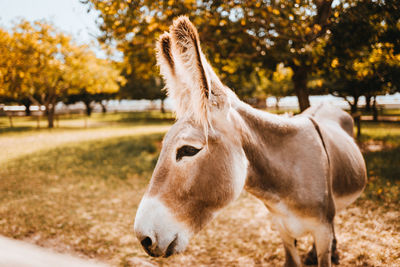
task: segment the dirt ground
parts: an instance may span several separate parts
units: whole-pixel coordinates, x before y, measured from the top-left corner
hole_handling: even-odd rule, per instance
[[[106,195],[99,193],[103,184],[92,188],[88,193],[94,198],[85,197],[86,200],[76,207],[78,217],[69,222],[63,216],[63,210],[59,211],[60,220],[65,226],[60,226],[55,222],[49,222],[48,229],[35,229],[27,223],[27,233],[20,229],[11,229],[12,224],[1,231],[5,234],[61,252],[75,255],[85,258],[92,258],[114,266],[284,266],[284,252],[278,232],[272,229],[268,211],[261,202],[247,192],[243,192],[239,199],[225,209],[192,240],[184,253],[166,258],[151,258],[142,249],[133,232],[133,222],[137,206],[144,191],[143,187],[139,188],[135,185],[136,190],[129,186],[124,189],[120,187]],[[340,266],[400,266],[400,226],[399,222],[400,212],[397,205],[381,206],[375,202],[361,198],[336,217],[335,221],[340,259]],[[303,257],[311,247],[311,236],[306,236],[298,241],[299,254]],[[67,189],[73,191],[72,187]],[[23,227],[21,223],[15,222]]]
[[[177,255],[167,259],[159,260],[152,259],[141,252],[135,257],[127,260],[133,265],[147,263],[165,266],[282,266],[284,262],[284,251],[278,233],[272,229],[268,212],[261,202],[247,193],[243,193],[239,200],[234,203],[225,210],[207,227],[192,240],[186,252],[181,255]],[[335,221],[340,257],[340,266],[400,266],[400,227],[399,220],[400,212],[393,207],[383,208],[368,200],[359,200],[337,216]],[[312,240],[309,235],[299,240],[298,247],[300,255],[304,256],[311,247]],[[135,246],[139,246],[138,241]]]

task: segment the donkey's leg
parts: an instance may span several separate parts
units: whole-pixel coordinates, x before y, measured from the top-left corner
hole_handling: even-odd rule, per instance
[[[284,230],[280,229],[280,233],[283,243],[285,251],[285,257],[286,257],[284,266],[289,267],[296,266],[301,266],[301,263],[300,258],[298,254],[295,242],[295,239],[289,236]]]
[[[337,250],[337,241],[335,232],[334,228],[334,224],[332,223],[333,238],[332,242],[331,259],[332,263],[336,265],[340,264],[339,263],[339,254]]]
[[[317,254],[315,246],[315,243],[313,243],[312,249],[308,252],[305,258],[304,263],[306,265],[317,265],[318,263]]]
[[[339,254],[337,250],[337,241],[334,229],[334,227],[332,224],[333,237],[331,251],[331,262],[336,265],[340,264],[339,263]],[[315,243],[313,243],[313,247],[312,248],[307,254],[305,258],[304,263],[306,265],[317,265],[318,263],[317,254],[315,246]]]
[[[318,261],[318,266],[321,267],[330,267],[331,265],[331,252],[333,236],[333,230],[332,223],[324,223],[319,226],[313,233]]]

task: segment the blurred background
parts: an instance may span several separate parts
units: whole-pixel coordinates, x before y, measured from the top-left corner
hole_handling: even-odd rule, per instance
[[[400,4],[394,0],[307,0],[285,1],[266,0],[242,1],[66,0],[0,0],[0,235],[29,242],[61,252],[94,259],[116,266],[191,265],[252,266],[284,264],[284,251],[277,233],[271,229],[266,209],[253,197],[245,193],[192,241],[187,253],[167,259],[149,259],[133,236],[132,225],[137,206],[149,180],[160,150],[162,137],[175,120],[172,101],[166,96],[155,58],[155,42],[178,15],[187,15],[198,29],[203,51],[223,82],[238,94],[240,98],[257,108],[276,113],[296,114],[321,102],[330,102],[348,111],[355,120],[355,136],[367,162],[369,181],[365,191],[359,200],[337,218],[338,247],[342,266],[400,266],[399,210],[400,182]],[[309,236],[299,242],[300,254],[305,254],[311,245]]]

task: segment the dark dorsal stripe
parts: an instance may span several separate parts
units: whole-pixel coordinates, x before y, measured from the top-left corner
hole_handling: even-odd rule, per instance
[[[327,219],[332,220],[334,220],[333,219],[335,215],[335,205],[333,201],[332,183],[331,166],[331,162],[330,158],[324,137],[319,126],[319,125],[312,116],[307,116],[314,126],[322,143],[323,148],[325,153],[327,157],[329,182],[328,183],[328,198],[327,209],[328,207]],[[320,108],[319,106],[318,109]]]
[[[174,75],[174,62],[172,58],[171,49],[171,41],[169,35],[163,35],[162,39],[161,40],[161,47],[162,51],[161,51],[164,57],[168,63],[170,67],[172,75],[173,73]]]
[[[174,28],[173,33],[178,41],[178,43],[182,53],[186,52],[187,48],[184,44],[183,46],[182,43],[186,43],[188,38],[192,41],[195,48],[197,62],[197,66],[200,73],[200,77],[202,86],[206,97],[209,98],[209,90],[207,82],[206,74],[203,66],[201,58],[199,40],[197,31],[190,23],[187,18],[181,18],[178,23]]]

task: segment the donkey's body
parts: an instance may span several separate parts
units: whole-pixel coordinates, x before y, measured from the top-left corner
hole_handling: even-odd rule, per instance
[[[273,215],[273,221],[282,238],[285,248],[287,265],[300,266],[300,260],[295,247],[295,238],[307,233],[314,235],[319,266],[330,266],[332,241],[335,245],[333,220],[336,213],[355,200],[364,188],[366,179],[365,165],[361,154],[352,137],[353,122],[350,116],[342,110],[329,105],[313,107],[298,116],[287,118],[259,111],[240,101],[230,89],[223,86],[201,53],[196,30],[184,16],[175,21],[169,33],[163,35],[160,40],[158,59],[170,93],[177,103],[177,120],[165,137],[162,150],[148,190],[139,207],[135,222],[135,231],[145,250],[152,256],[166,256],[184,251],[190,237],[197,232],[216,215],[217,211],[236,199],[244,188],[262,200]]]
[[[361,154],[352,137],[353,124],[352,119],[347,113],[330,105],[322,105],[310,108],[300,115],[292,118],[279,118],[274,115],[257,111],[246,105],[239,104],[238,112],[248,126],[249,131],[243,134],[243,148],[249,161],[248,173],[245,188],[263,201],[273,216],[274,224],[281,234],[287,255],[288,263],[300,264],[294,244],[294,239],[306,233],[311,233],[319,246],[331,247],[331,241],[336,243],[333,226],[333,219],[336,212],[341,210],[354,201],[363,190],[366,180],[365,164]]]
[[[362,156],[352,137],[352,119],[346,112],[328,104],[310,108],[298,116],[291,118],[284,118],[264,112],[258,111],[244,104],[240,104],[236,109],[247,126],[248,131],[242,131],[243,148],[249,161],[249,169],[246,184],[246,189],[266,202],[267,207],[274,213],[274,204],[288,201],[293,210],[300,209],[298,213],[303,215],[331,217],[350,203],[354,201],[363,189],[366,181],[365,166]]]

